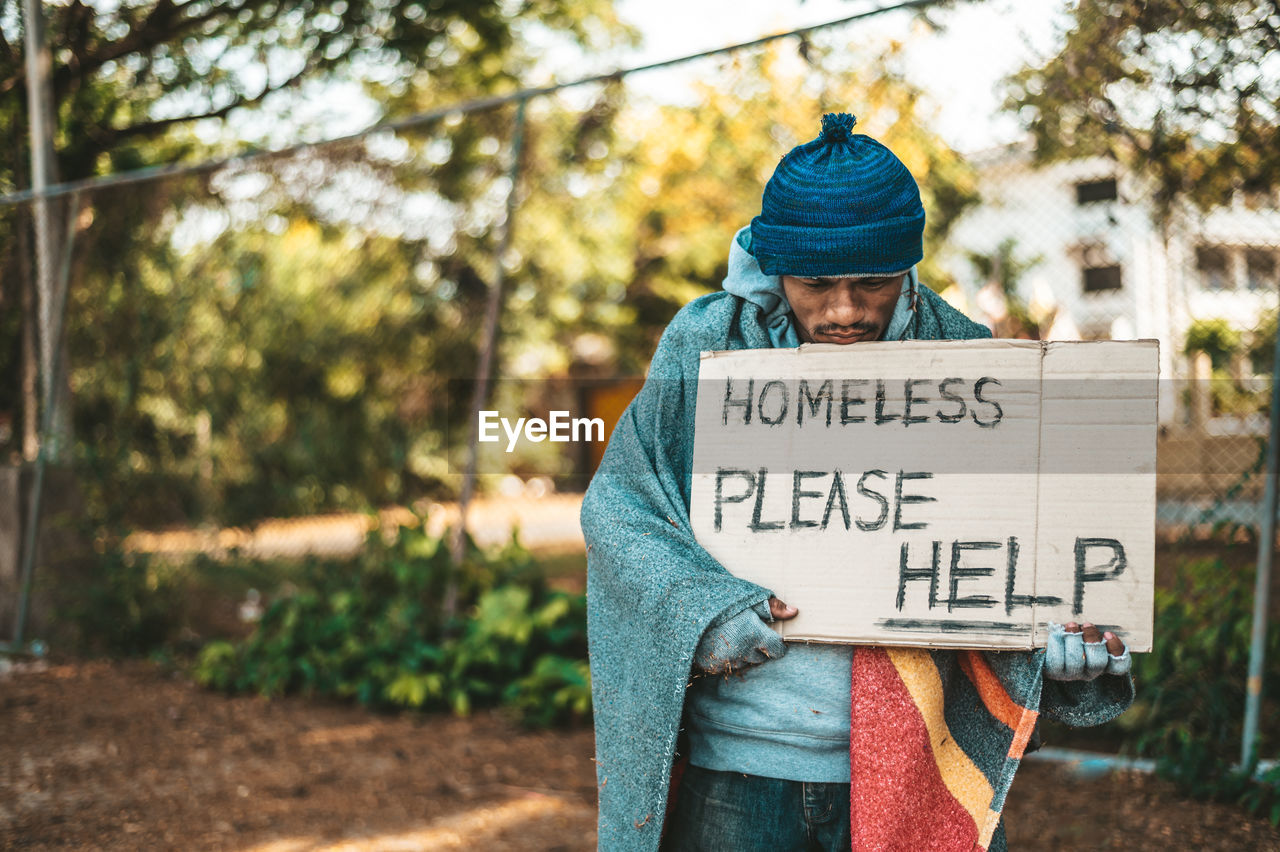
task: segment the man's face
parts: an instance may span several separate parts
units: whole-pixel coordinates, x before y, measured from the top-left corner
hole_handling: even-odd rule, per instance
[[[873,278],[811,278],[782,275],[781,279],[785,295],[797,321],[800,337],[805,342],[845,344],[879,340],[888,326],[902,289],[904,274]]]

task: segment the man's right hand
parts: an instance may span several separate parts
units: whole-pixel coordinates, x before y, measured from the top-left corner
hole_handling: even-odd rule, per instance
[[[798,615],[798,610],[771,596],[767,601],[758,602],[722,622],[711,625],[704,634],[695,652],[694,667],[706,673],[725,674],[750,666],[762,664],[785,654],[785,646],[780,636],[766,625],[767,621],[788,620]]]
[[[773,620],[788,620],[794,618],[798,613],[798,609],[784,603],[776,597],[769,597],[768,602],[769,611]]]

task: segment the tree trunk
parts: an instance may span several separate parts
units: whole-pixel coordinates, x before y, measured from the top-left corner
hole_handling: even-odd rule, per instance
[[[21,402],[22,458],[27,462],[34,462],[39,449],[39,398],[38,385],[39,369],[37,345],[37,326],[35,285],[31,261],[31,249],[30,232],[24,217],[19,220],[17,244],[20,298],[22,318],[21,365]]]
[[[0,641],[8,641],[14,634],[15,630],[20,587],[20,564],[22,529],[22,511],[23,499],[21,468],[17,466],[0,465]]]

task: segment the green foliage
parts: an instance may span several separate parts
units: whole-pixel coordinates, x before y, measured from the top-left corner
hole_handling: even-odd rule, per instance
[[[197,4],[142,0],[126,3],[45,5],[47,37],[55,60],[52,83],[58,126],[55,140],[61,177],[67,180],[173,160],[200,147],[192,133],[177,133],[200,119],[220,119],[239,107],[274,107],[278,114],[285,111],[287,95],[306,100],[301,84],[354,78],[399,79],[433,80],[439,90],[481,90],[517,84],[507,63],[526,26],[542,24],[568,41],[592,48],[619,29],[609,3],[557,0],[514,7],[497,0],[309,0],[285,4],[247,1]],[[25,66],[17,15],[0,15],[0,91],[11,94],[0,101],[0,116],[16,144],[0,150],[0,192],[24,182],[16,172],[25,156]],[[394,69],[390,76],[371,69]]]
[[[168,185],[163,200],[130,188],[112,196],[129,214],[96,217],[80,243],[90,261],[69,296],[77,458],[93,518],[129,526],[206,521],[239,525],[266,517],[369,508],[449,495],[471,388],[452,379],[473,375],[500,210],[494,190],[504,178],[513,111],[496,110],[366,144],[342,145],[190,184]],[[580,341],[608,354],[587,366],[604,373],[641,371],[662,328],[686,301],[721,285],[731,234],[758,212],[760,193],[781,152],[815,135],[821,112],[857,103],[867,130],[893,147],[918,177],[927,211],[926,256],[932,257],[956,215],[976,198],[971,170],[926,127],[920,93],[904,80],[897,50],[861,53],[856,64],[842,48],[814,46],[809,65],[789,68],[778,50],[751,55],[718,85],[702,84],[703,105],[628,109],[618,84],[602,85],[587,109],[546,97],[531,104],[521,183],[526,192],[517,219],[500,337],[499,374],[518,379],[571,375]],[[437,107],[461,66],[387,100],[396,112]],[[549,472],[571,461],[546,443],[535,458],[498,456],[488,464]],[[523,391],[513,384],[495,389],[494,407],[536,409],[548,400],[502,397]],[[146,233],[115,233],[120,222],[159,217]],[[927,260],[921,274],[935,288],[946,283]]]
[[[416,128],[239,165],[204,175],[125,186],[81,197],[68,299],[68,352],[76,468],[84,483],[88,514],[99,524],[152,528],[187,523],[246,524],[266,517],[369,508],[448,496],[453,488],[488,286],[494,279],[514,109],[506,106]],[[929,129],[927,100],[906,78],[901,45],[854,48],[834,33],[815,36],[797,60],[791,45],[741,53],[697,89],[700,103],[629,104],[621,81],[531,100],[497,356],[497,374],[517,379],[641,373],[662,328],[686,301],[721,286],[731,235],[758,211],[761,190],[782,152],[816,135],[822,111],[856,109],[864,130],[891,145],[917,176],[927,213],[925,281],[939,290],[948,282],[933,259],[952,221],[977,198],[973,171]],[[299,126],[286,71],[264,78],[280,91],[257,101],[265,68],[295,68],[309,88],[356,82],[388,120],[515,88],[517,79],[547,73],[550,42],[586,50],[627,40],[608,0],[555,0],[541,4],[365,2],[314,1],[275,16],[270,6],[221,4],[172,10],[153,2],[48,11],[55,54],[79,57],[58,95],[63,179],[238,150]],[[481,467],[555,473],[574,461],[544,443],[520,456],[497,453]],[[0,305],[19,303],[13,239],[0,229]],[[19,313],[0,311],[0,365],[19,375]],[[559,390],[495,391],[495,407],[545,409],[552,393],[574,394],[565,382]],[[0,184],[21,185],[21,158],[0,152]],[[0,411],[35,405],[13,382],[0,392]],[[22,73],[15,58],[0,57],[0,85]],[[203,112],[224,113],[237,102],[226,123],[190,121]]]
[[[590,670],[588,660],[546,655],[539,658],[528,675],[510,684],[504,692],[504,700],[531,724],[546,726],[564,718],[583,718],[591,712]]]
[[[1230,801],[1280,823],[1280,774],[1272,772],[1269,781],[1258,782],[1231,768],[1239,757],[1252,618],[1253,578],[1249,572],[1229,571],[1221,560],[1207,559],[1183,563],[1171,589],[1156,589],[1155,643],[1153,653],[1135,656],[1134,675],[1138,687],[1136,704],[1118,721],[1126,733],[1125,745],[1138,754],[1157,758],[1159,772],[1192,795]],[[1272,620],[1267,637],[1262,719],[1272,718],[1280,699],[1280,623]],[[1280,733],[1264,723],[1258,742],[1258,755],[1272,756],[1280,746]]]
[[[1042,255],[1036,255],[1030,258],[1022,258],[1018,252],[1016,239],[1011,237],[1002,240],[990,254],[967,252],[965,257],[983,282],[995,282],[999,287],[1009,315],[1020,334],[1009,334],[997,329],[997,336],[1029,336],[1034,339],[1040,339],[1042,330],[1019,291],[1019,285],[1024,275],[1044,260]]]
[[[67,328],[78,471],[85,476],[89,512],[97,523],[149,526],[203,519],[229,524],[326,509],[360,509],[444,493],[447,378],[472,374],[494,248],[494,183],[506,170],[501,142],[510,136],[511,110],[498,110],[368,144],[331,145],[241,171],[157,181],[83,195],[76,219]],[[45,7],[52,50],[59,178],[66,180],[277,145],[351,125],[339,105],[315,114],[315,91],[365,89],[371,120],[513,90],[551,44],[589,50],[629,39],[609,0],[562,0],[513,6],[494,0],[347,2],[174,4],[142,2]],[[15,380],[0,387],[0,412],[35,409],[35,395],[19,388],[23,261],[14,236],[29,225],[25,208],[0,216],[0,367]],[[0,121],[16,142],[0,152],[0,193],[27,186],[22,41],[14,15],[0,17],[0,89],[16,95],[0,101]],[[408,209],[429,210],[430,223],[405,226]],[[0,431],[0,453],[22,442],[18,429],[9,439]]]
[[[580,719],[590,712],[590,681],[586,661],[584,597],[549,589],[529,553],[515,544],[487,558],[474,548],[457,572],[461,616],[451,618],[439,609],[448,577],[454,570],[446,545],[417,528],[402,528],[392,544],[376,532],[369,537],[365,553],[353,563],[315,561],[305,566],[293,593],[280,596],[269,605],[251,638],[241,643],[213,642],[204,647],[192,672],[197,681],[212,688],[273,696],[294,693],[348,698],[371,708],[410,708],[467,714],[475,707],[505,705],[529,722],[544,725]]]
[[[450,324],[436,297],[403,286],[409,261],[391,239],[368,239],[355,252],[341,233],[299,220],[280,238],[257,228],[226,234],[204,250],[183,258],[159,251],[131,275],[116,275],[96,294],[97,304],[78,303],[75,343],[80,389],[76,404],[78,453],[93,516],[124,522],[153,524],[206,516],[234,525],[262,518],[337,509],[356,510],[422,496],[446,469],[444,457],[430,458],[445,424],[448,399],[426,377],[446,370],[441,361],[449,351],[466,370],[470,358],[458,352],[465,330]],[[132,350],[126,358],[98,357],[124,335],[132,335]],[[195,279],[205,286],[174,286]]]
[[[1269,310],[1262,315],[1250,339],[1246,350],[1252,364],[1254,373],[1271,377],[1274,367],[1278,312],[1274,310]]]
[[[1219,319],[1197,319],[1188,330],[1184,347],[1185,354],[1204,352],[1209,355],[1215,368],[1227,367],[1235,354],[1242,349],[1242,335],[1228,320]]]
[[[98,555],[90,575],[73,590],[60,590],[55,633],[69,637],[72,646],[83,652],[130,656],[147,654],[174,641],[193,590],[187,573],[139,554],[130,554],[115,548]]]
[[[1237,377],[1235,365],[1237,357],[1242,354],[1262,357],[1264,366],[1270,366],[1273,353],[1266,348],[1274,344],[1274,321],[1269,331],[1265,326],[1254,333],[1248,345],[1243,334],[1225,319],[1197,319],[1188,330],[1184,346],[1184,353],[1190,355],[1201,352],[1208,354],[1212,366],[1209,389],[1215,413],[1243,415],[1265,410],[1269,403],[1268,383],[1261,383],[1249,377]],[[1254,361],[1255,373],[1260,366]]]
[[[1201,0],[1076,0],[1070,7],[1073,21],[1059,52],[1044,65],[1023,70],[1011,80],[1007,109],[1018,111],[1033,132],[1039,158],[1051,159],[1091,155],[1108,155],[1152,182],[1152,197],[1158,217],[1165,221],[1178,201],[1189,200],[1204,208],[1228,202],[1233,191],[1274,192],[1280,172],[1280,131],[1273,117],[1280,102],[1280,79],[1262,69],[1280,47],[1280,32],[1274,24],[1274,4],[1257,0],[1206,3]]]

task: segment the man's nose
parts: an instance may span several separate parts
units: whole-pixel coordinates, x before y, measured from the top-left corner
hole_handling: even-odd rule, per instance
[[[832,296],[832,301],[829,305],[830,322],[843,326],[850,326],[860,321],[864,314],[864,306],[862,297],[855,283],[843,280],[834,286]]]

